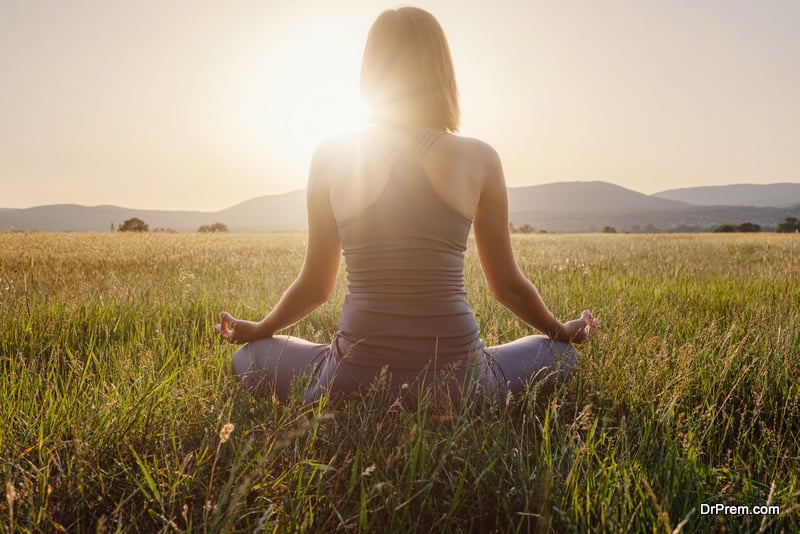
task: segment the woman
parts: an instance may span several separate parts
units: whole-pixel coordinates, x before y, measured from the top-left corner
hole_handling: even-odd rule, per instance
[[[494,149],[480,141],[454,135],[459,123],[458,96],[450,53],[444,33],[432,14],[409,7],[383,12],[370,30],[362,63],[361,92],[372,113],[374,125],[363,132],[329,141],[320,146],[312,160],[308,184],[308,243],[302,271],[271,312],[259,322],[243,321],[222,311],[217,329],[226,341],[243,345],[232,358],[233,374],[254,393],[286,399],[293,379],[304,374],[311,378],[304,395],[307,403],[318,399],[323,392],[344,393],[364,390],[382,375],[395,390],[427,384],[442,386],[453,401],[461,398],[466,384],[474,384],[500,399],[522,390],[526,384],[547,377],[565,378],[578,356],[571,344],[590,339],[597,327],[588,310],[578,319],[562,324],[548,309],[534,286],[521,273],[513,256],[509,233],[507,192],[500,160]],[[529,336],[497,347],[485,347],[465,295],[463,275],[464,250],[472,226],[483,275],[493,296],[522,320],[547,335]],[[299,321],[329,298],[334,286],[343,250],[348,274],[348,290],[335,337],[329,346],[275,333]]]

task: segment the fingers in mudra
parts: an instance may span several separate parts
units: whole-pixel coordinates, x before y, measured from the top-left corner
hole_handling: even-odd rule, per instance
[[[235,334],[236,320],[231,315],[226,312],[222,312],[220,315],[220,323],[215,326],[216,331],[226,340],[233,343],[236,342]]]

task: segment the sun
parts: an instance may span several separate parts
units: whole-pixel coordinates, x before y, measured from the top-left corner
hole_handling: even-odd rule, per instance
[[[266,129],[272,134],[284,138],[288,148],[301,158],[307,158],[321,141],[337,134],[354,131],[364,127],[367,123],[367,113],[358,93],[358,86],[346,77],[322,67],[312,70],[313,74],[287,86],[284,94],[280,94],[268,108]]]
[[[319,38],[313,41],[306,41],[288,36],[281,42],[271,42],[249,47],[250,53],[243,57],[229,83],[227,103],[228,133],[243,155],[289,168],[306,169],[314,150],[325,139],[339,134],[358,130],[368,126],[368,113],[359,93],[360,62],[363,43],[356,40],[347,41]]]

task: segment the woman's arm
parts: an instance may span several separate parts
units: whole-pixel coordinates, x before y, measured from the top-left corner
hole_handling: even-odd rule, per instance
[[[235,319],[226,312],[222,312],[217,329],[226,340],[235,343],[243,343],[266,337],[270,337],[279,331],[298,322],[326,301],[330,296],[335,286],[341,252],[341,248],[335,219],[330,205],[329,192],[328,166],[324,162],[330,158],[325,154],[329,149],[324,145],[317,150],[312,160],[307,191],[308,239],[304,262],[299,275],[282,296],[276,306],[259,322],[244,321]]]
[[[596,325],[588,311],[584,311],[581,318],[565,323],[560,322],[548,308],[535,287],[521,272],[514,257],[509,232],[507,189],[499,156],[489,146],[484,144],[486,169],[484,181],[474,220],[474,232],[480,263],[490,291],[497,300],[522,320],[555,340],[579,343],[592,336]]]

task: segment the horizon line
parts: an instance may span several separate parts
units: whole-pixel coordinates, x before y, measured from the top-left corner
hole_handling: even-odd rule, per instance
[[[257,195],[216,210],[210,210],[170,208],[166,209],[130,207],[121,205],[104,203],[91,205],[72,202],[60,202],[48,204],[37,204],[20,208],[0,206],[0,211],[8,211],[25,210],[58,206],[69,206],[87,208],[112,208],[136,211],[171,212],[188,212],[214,214],[253,200],[268,197],[277,197],[290,195],[305,191],[307,186],[279,193]],[[683,191],[694,189],[702,189],[726,187],[747,186],[766,187],[784,185],[800,185],[800,181],[795,182],[789,181],[781,181],[766,183],[740,182],[727,184],[703,185],[666,189],[649,194],[605,180],[595,179],[588,180],[564,180],[537,184],[514,186],[506,185],[507,190],[541,187],[563,184],[588,184],[595,183],[612,185],[644,196],[651,197],[668,192]]]

